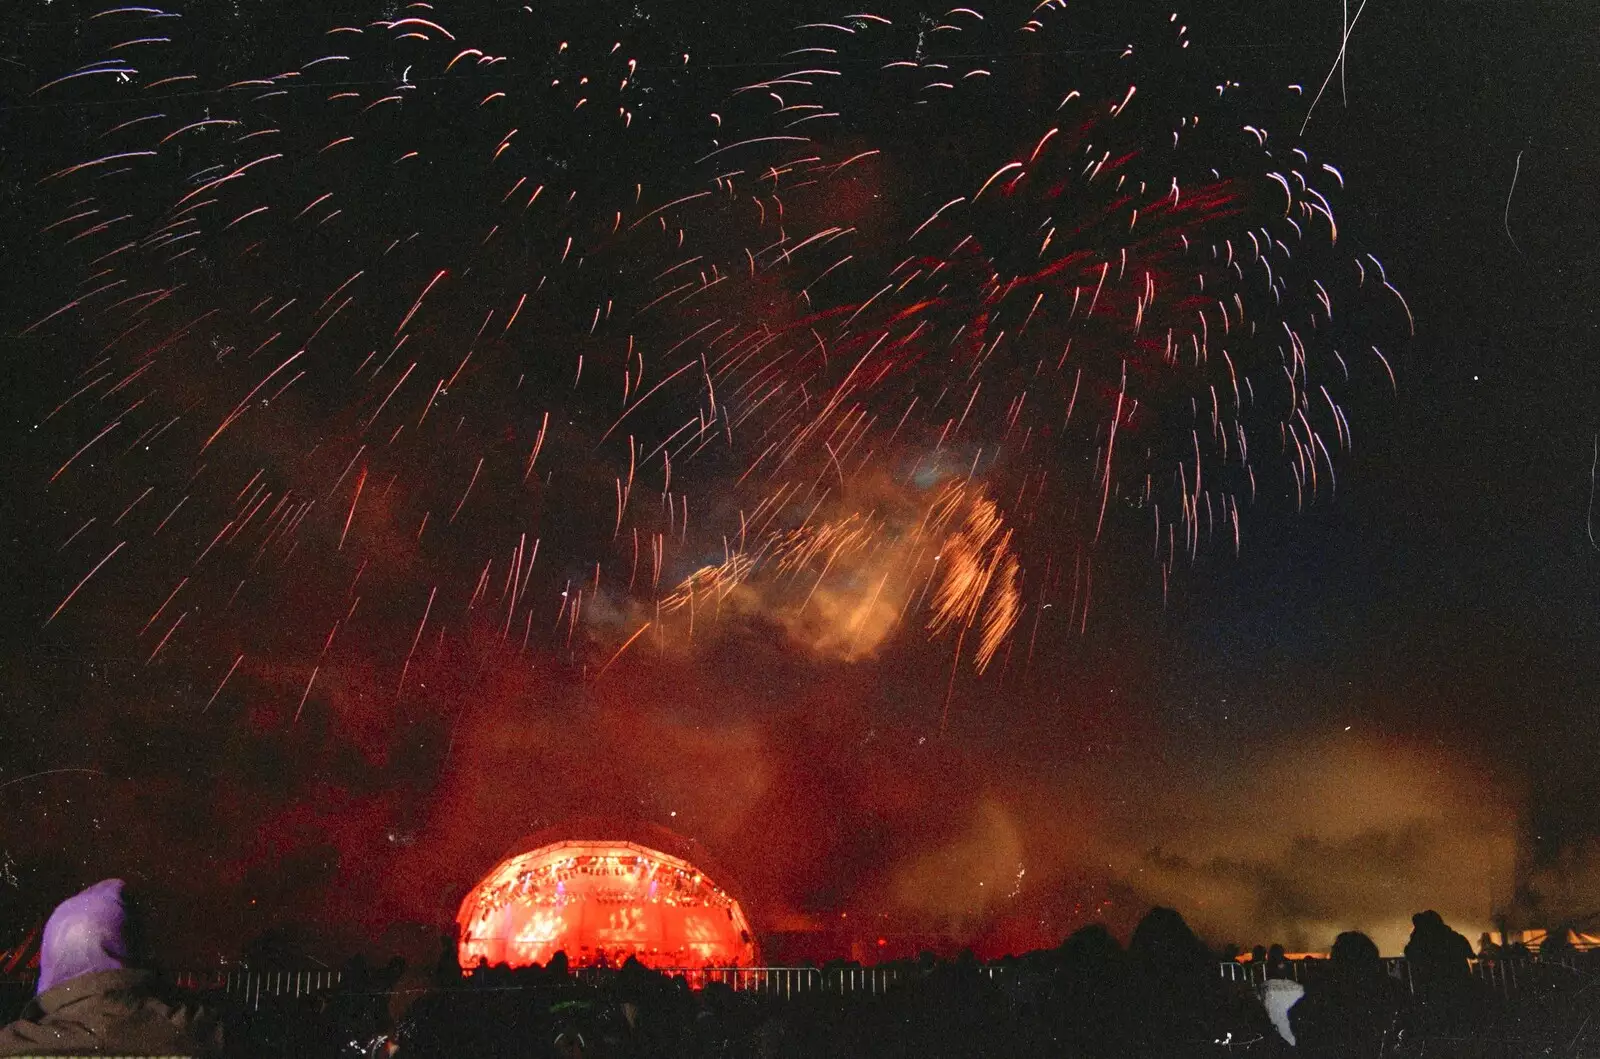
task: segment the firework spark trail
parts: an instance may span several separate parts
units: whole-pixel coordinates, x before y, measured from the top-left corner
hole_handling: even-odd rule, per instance
[[[1509,214],[1511,205],[1520,171],[1520,166],[1523,152],[1519,151],[1515,160],[1514,170],[1507,196],[1503,213],[1503,227],[1514,250],[1520,255],[1522,254],[1509,225]]]
[[[44,624],[49,625],[66,607],[91,578],[123,548],[127,542],[123,540],[113,547],[73,588],[63,599],[46,620]]]
[[[680,195],[666,176],[615,164],[653,151],[639,137],[672,138],[676,118],[669,108],[689,59],[674,42],[654,38],[637,51],[590,16],[563,27],[530,17],[515,32],[473,15],[377,19],[344,26],[286,28],[304,54],[287,68],[197,77],[153,58],[132,91],[187,81],[193,86],[155,112],[136,101],[92,99],[105,127],[90,159],[44,166],[38,192],[58,213],[40,225],[44,245],[71,248],[89,279],[75,297],[36,316],[29,333],[89,335],[97,351],[53,417],[68,439],[50,483],[73,502],[112,501],[122,515],[84,523],[62,549],[68,557],[126,519],[131,529],[45,619],[49,624],[124,546],[137,567],[127,594],[179,579],[198,602],[150,658],[165,662],[181,644],[239,638],[236,614],[296,612],[319,585],[381,577],[369,590],[391,605],[407,594],[410,566],[499,571],[495,553],[537,519],[554,520],[555,561],[536,571],[537,543],[519,570],[507,620],[525,624],[555,598],[564,563],[611,557],[584,534],[585,477],[610,457],[589,451],[608,379],[583,380],[582,365],[628,359],[636,386],[647,386],[647,342],[625,334],[647,276],[676,260],[679,217],[701,194]],[[131,7],[104,11],[86,24],[110,53],[139,35],[139,23],[176,14]],[[93,79],[44,77],[38,93],[56,99]],[[94,459],[114,433],[137,437],[118,458]],[[331,637],[286,653],[323,661]],[[627,447],[654,442],[644,413]],[[396,631],[370,619],[362,647]],[[434,588],[465,600],[476,581]],[[302,669],[297,715],[314,691]],[[413,643],[394,664],[406,670],[422,645]],[[345,486],[348,504],[316,504]],[[291,628],[270,618],[263,625],[293,639]],[[654,535],[648,511],[632,521]]]
[[[1366,6],[1366,0],[1362,0],[1353,17],[1349,16],[1347,3],[1344,12],[1344,24],[1341,32],[1340,47],[1333,63],[1307,111],[1299,131],[1302,136],[1309,126],[1313,112],[1336,72],[1341,76],[1341,91],[1345,90],[1344,75],[1346,68],[1349,41],[1355,27]]]
[[[594,18],[506,27],[462,13],[301,28],[302,61],[287,70],[233,70],[177,99],[106,107],[93,157],[43,164],[41,243],[80,255],[85,293],[40,311],[29,331],[93,339],[59,417],[65,438],[52,486],[81,504],[115,503],[117,520],[76,517],[68,558],[127,521],[141,619],[181,575],[198,602],[173,646],[237,637],[237,615],[294,613],[309,594],[327,615],[275,626],[303,664],[293,686],[303,709],[348,599],[320,588],[369,579],[368,625],[339,640],[392,658],[403,688],[432,613],[438,635],[546,627],[564,652],[603,595],[670,617],[772,576],[802,615],[856,580],[851,638],[879,608],[956,638],[981,673],[1033,606],[1031,653],[1070,545],[1152,524],[1160,585],[1214,537],[1240,542],[1240,514],[1263,484],[1307,504],[1326,493],[1351,432],[1337,394],[1389,362],[1359,331],[1361,304],[1405,305],[1378,265],[1339,257],[1332,167],[1270,140],[1268,118],[1283,115],[1193,59],[1186,25],[1129,18],[1132,48],[1037,78],[1027,56],[1040,47],[1082,52],[1058,6],[993,3],[910,21],[866,13],[796,29],[800,53],[825,57],[736,90],[711,113],[674,112],[690,57],[659,39],[635,49]],[[375,618],[417,598],[432,586],[415,637]],[[101,19],[107,51],[139,35],[137,8]],[[202,78],[148,61],[142,88]],[[888,475],[897,514],[872,513],[870,482]],[[642,617],[603,634],[608,668]],[[92,93],[103,78],[47,82],[40,93]],[[116,459],[91,459],[114,428],[134,442]],[[649,545],[652,577],[638,576],[639,531]],[[1051,613],[1086,624],[1086,602]],[[474,607],[502,579],[495,606]]]

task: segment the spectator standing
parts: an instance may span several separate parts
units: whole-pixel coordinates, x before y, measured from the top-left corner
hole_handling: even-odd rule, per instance
[[[1413,932],[1404,950],[1419,1010],[1421,1032],[1430,1037],[1449,1038],[1470,1035],[1487,1014],[1490,999],[1472,975],[1470,960],[1473,955],[1470,943],[1463,935],[1450,928],[1436,911],[1430,910],[1413,915]]]
[[[1364,934],[1353,931],[1340,934],[1335,940],[1326,972],[1311,981],[1303,998],[1286,1012],[1298,1053],[1310,1059],[1343,1059],[1350,1056],[1378,1056],[1391,1053],[1406,1024],[1407,997],[1402,986],[1387,974],[1375,944]]]

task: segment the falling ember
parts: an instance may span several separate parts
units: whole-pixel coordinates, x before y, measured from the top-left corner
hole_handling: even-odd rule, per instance
[[[630,842],[561,841],[510,857],[485,876],[465,898],[456,919],[460,929],[459,958],[463,967],[472,968],[480,961],[516,967],[548,963],[557,952],[564,952],[572,966],[619,965],[632,956],[647,967],[664,968],[754,966],[759,954],[749,924],[737,901],[692,865],[679,858]]]

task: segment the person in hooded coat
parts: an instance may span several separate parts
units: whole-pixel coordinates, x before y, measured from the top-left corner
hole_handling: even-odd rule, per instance
[[[26,1005],[19,1020],[0,1028],[0,1056],[66,1055],[179,1056],[207,1057],[222,1054],[222,1028],[214,1016],[194,1006],[168,1000],[158,992],[153,972],[137,969],[137,930],[123,895],[124,881],[109,878],[61,902],[45,925],[40,946],[40,973],[36,996]]]
[[[1263,967],[1264,977],[1257,989],[1257,994],[1277,1034],[1289,1045],[1296,1045],[1296,1040],[1288,1013],[1307,994],[1304,986],[1293,977],[1293,968],[1281,945],[1274,944],[1268,952]]]

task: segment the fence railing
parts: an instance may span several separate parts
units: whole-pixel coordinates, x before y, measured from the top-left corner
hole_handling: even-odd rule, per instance
[[[847,967],[777,966],[769,967],[658,967],[657,972],[685,980],[694,990],[715,984],[740,992],[787,998],[810,993],[877,996],[885,994],[908,975],[906,968],[888,966],[851,966]],[[293,998],[310,996],[339,987],[342,976],[338,969],[286,970],[191,970],[172,973],[169,978],[180,989],[223,992],[251,1010],[258,1010],[264,998]],[[572,969],[573,977],[584,983],[601,984],[618,972],[609,968],[583,967]],[[37,978],[37,971],[28,971],[5,979],[10,985],[31,989]],[[977,973],[992,979],[1004,973],[1000,966],[980,966]]]
[[[660,968],[658,972],[684,979],[692,989],[717,984],[739,992],[785,998],[816,993],[859,996],[882,996],[903,981],[921,974],[915,968],[899,966]],[[233,970],[177,971],[170,978],[183,989],[223,992],[245,1007],[256,1011],[269,998],[303,998],[338,988],[342,977],[338,969],[323,968],[303,970]],[[1550,974],[1578,974],[1583,971],[1576,960],[1508,960],[1474,959],[1471,963],[1473,974],[1501,996],[1514,996],[1538,980],[1548,981]],[[1227,960],[1218,967],[1223,979],[1243,985],[1259,985],[1265,978],[1264,966]],[[1284,974],[1303,985],[1327,971],[1328,960],[1288,960]],[[602,968],[575,968],[572,975],[580,981],[598,985],[617,972]],[[1388,974],[1411,989],[1411,977],[1404,957],[1384,960]],[[7,977],[1,984],[31,990],[38,972],[30,971]],[[999,963],[978,966],[977,973],[991,979],[1002,979],[1008,969]]]
[[[191,970],[174,972],[169,977],[175,986],[186,990],[222,992],[251,1010],[258,1010],[264,998],[303,997],[333,989],[339,985],[342,975],[338,969],[320,969],[280,971],[258,970]],[[37,981],[38,971],[30,970],[4,978],[5,983],[32,991]]]
[[[683,979],[693,988],[698,989],[714,984],[726,986],[735,991],[786,997],[807,993],[828,993],[844,995],[883,995],[910,973],[904,968],[892,966],[874,966],[818,967],[796,966],[792,967],[658,968],[659,973]],[[600,980],[611,972],[587,967],[576,972],[584,980]],[[979,974],[992,978],[1002,970],[995,966],[979,967]]]
[[[1536,981],[1548,981],[1550,973],[1575,975],[1583,973],[1584,966],[1576,956],[1533,960],[1477,958],[1468,961],[1474,977],[1505,998],[1516,995]],[[1325,959],[1300,959],[1286,961],[1280,974],[1303,985],[1328,971],[1329,961]],[[1225,980],[1258,986],[1266,977],[1266,967],[1260,964],[1228,961],[1221,964],[1221,973]],[[1409,965],[1405,957],[1390,957],[1382,961],[1389,976],[1404,985],[1408,991],[1414,988]]]
[[[303,997],[333,989],[339,985],[343,974],[335,968],[291,971],[197,971],[179,972],[172,977],[180,988],[223,992],[251,1010],[258,1010],[264,997]]]

